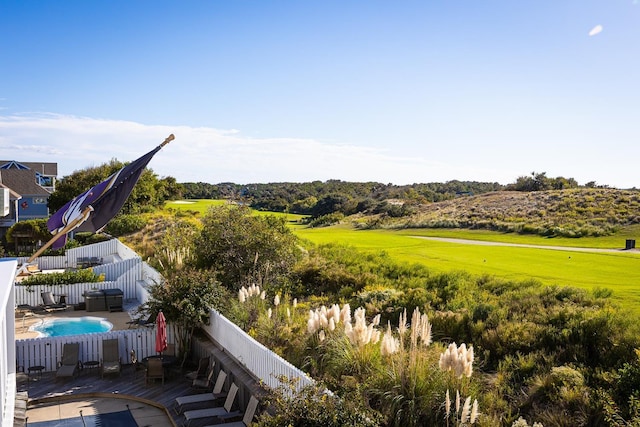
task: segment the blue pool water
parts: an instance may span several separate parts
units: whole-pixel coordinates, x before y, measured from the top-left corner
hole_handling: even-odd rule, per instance
[[[48,336],[50,337],[93,333],[108,332],[114,326],[103,318],[91,317],[81,317],[79,318],[49,320],[37,325],[31,327],[30,329],[40,333],[44,336]]]

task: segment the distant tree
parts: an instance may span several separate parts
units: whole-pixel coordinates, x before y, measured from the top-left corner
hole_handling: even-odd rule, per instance
[[[577,188],[579,183],[573,178],[563,178],[565,177],[550,178],[546,176],[546,172],[538,173],[534,172],[533,171],[530,176],[522,176],[518,177],[515,183],[506,187],[510,190],[530,192],[528,191],[541,191],[554,189],[557,190],[572,188]]]
[[[35,252],[35,250],[43,244],[50,240],[52,236],[48,230],[46,223],[47,219],[34,219],[30,220],[20,221],[12,225],[8,230],[5,236],[6,241],[10,244],[12,244],[17,255],[19,252]]]
[[[340,193],[331,193],[320,199],[313,208],[311,213],[314,217],[318,217],[329,214],[339,212],[348,215],[355,213],[357,203],[347,195]]]

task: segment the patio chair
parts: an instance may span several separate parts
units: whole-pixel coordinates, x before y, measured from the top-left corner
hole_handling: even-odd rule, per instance
[[[225,400],[224,406],[220,407],[214,407],[183,412],[185,419],[184,425],[188,427],[193,420],[205,418],[226,416],[225,417],[240,415],[243,414],[239,411],[231,411],[239,387],[233,382],[230,387],[229,391]]]
[[[163,355],[170,356],[176,356],[176,345],[173,343],[168,343],[166,348],[162,353]]]
[[[209,368],[210,362],[210,358],[208,355],[207,357],[203,357],[199,359],[197,370],[190,372],[186,374],[186,378],[192,380],[199,378],[205,377]]]
[[[103,379],[105,375],[112,374],[118,374],[120,377],[121,367],[121,360],[119,354],[119,350],[118,339],[117,338],[113,339],[103,339],[103,356],[101,364],[101,376]]]
[[[141,326],[153,326],[155,323],[155,315],[151,315],[143,319],[142,317],[134,319],[125,323],[129,325],[128,328],[129,328]]]
[[[147,362],[147,367],[145,377],[145,384],[148,384],[149,380],[156,379],[161,379],[163,386],[164,384],[164,368],[162,364],[162,360],[159,358],[149,358]]]
[[[131,364],[133,368],[133,373],[134,379],[137,375],[137,371],[144,369],[144,367],[140,362],[137,357],[136,353],[134,349],[133,348],[130,352],[130,358]]]
[[[227,393],[222,391],[222,390],[227,377],[227,373],[221,370],[218,374],[212,393],[203,393],[177,397],[175,400],[174,411],[178,414],[182,413],[186,405],[202,403],[214,402],[227,396]]]
[[[80,347],[79,343],[65,343],[63,347],[63,351],[62,360],[59,364],[56,374],[56,379],[61,378],[66,378],[75,376],[78,372],[80,366],[79,353]]]
[[[243,416],[242,420],[233,422],[226,422],[231,418],[235,417],[235,415],[221,416],[218,417],[223,424],[221,424],[225,427],[249,427],[252,422],[259,404],[259,400],[255,397],[251,396],[248,403]],[[213,425],[205,426],[206,427],[214,427]],[[221,426],[218,423],[217,426]]]
[[[202,389],[207,390],[211,387],[214,370],[212,367],[209,371],[208,375],[204,378],[195,378],[192,382],[191,387],[195,389]]]
[[[66,303],[56,303],[54,299],[53,295],[51,291],[42,291],[41,295],[43,302],[42,307],[46,310],[51,311],[66,310],[67,306]]]

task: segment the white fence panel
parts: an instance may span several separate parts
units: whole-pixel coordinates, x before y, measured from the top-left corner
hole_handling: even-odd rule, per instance
[[[118,288],[117,283],[113,281],[106,282],[85,283],[58,285],[53,286],[45,285],[22,286],[18,284],[15,286],[16,294],[16,305],[27,304],[33,306],[37,306],[42,304],[41,292],[50,291],[55,295],[62,294],[66,296],[66,304],[71,305],[84,302],[84,292],[96,289],[101,290]],[[135,283],[124,288],[120,288],[123,292],[123,300],[134,298],[126,295],[135,295]]]
[[[116,240],[118,243],[116,252],[119,257],[123,260],[129,259],[132,258],[140,258],[138,254],[130,248],[123,244],[118,240]]]
[[[75,264],[69,264],[68,257],[64,256],[41,256],[34,261],[38,266],[40,270],[53,270],[70,268],[75,266]],[[26,263],[29,257],[18,257],[18,264],[22,264]]]
[[[156,329],[144,327],[135,329],[58,337],[47,337],[16,340],[16,364],[26,369],[31,366],[45,366],[44,372],[57,370],[58,364],[62,359],[64,343],[80,343],[80,361],[84,363],[88,361],[102,361],[102,340],[118,338],[120,359],[123,364],[130,363],[130,352],[134,349],[139,360],[148,356],[155,355],[155,341]],[[167,330],[167,336],[168,342],[175,342],[173,334],[173,328],[168,325]]]
[[[69,266],[76,267],[79,259],[82,258],[103,258],[116,253],[118,247],[121,243],[116,239],[112,239],[110,240],[96,243],[67,250],[65,256],[68,258]]]
[[[142,265],[142,277],[144,281],[148,284],[160,284],[164,282],[163,276],[156,270],[145,262]]]
[[[313,384],[313,380],[305,373],[252,338],[236,325],[217,312],[211,311],[210,325],[204,327],[205,332],[222,346],[227,353],[231,355],[248,370],[270,387],[277,388],[283,384],[278,378],[287,377],[295,386],[296,392],[309,385]]]
[[[131,258],[123,261],[100,265],[92,267],[92,270],[97,274],[105,274],[105,279],[108,280],[118,281],[121,279],[125,281],[129,281],[134,282],[142,277],[142,262],[140,258]]]

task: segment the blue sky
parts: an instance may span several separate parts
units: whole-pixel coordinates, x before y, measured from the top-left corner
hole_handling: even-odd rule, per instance
[[[172,132],[177,138],[154,157],[149,166],[160,176],[174,176],[179,182],[240,183],[325,180],[370,181],[399,184],[469,180],[509,183],[534,171],[622,188],[639,187],[640,153],[640,5],[637,0],[325,1],[171,1],[1,0],[0,5],[0,160],[58,162],[60,176],[114,159],[128,162],[150,150]],[[603,31],[589,35],[598,24]]]

